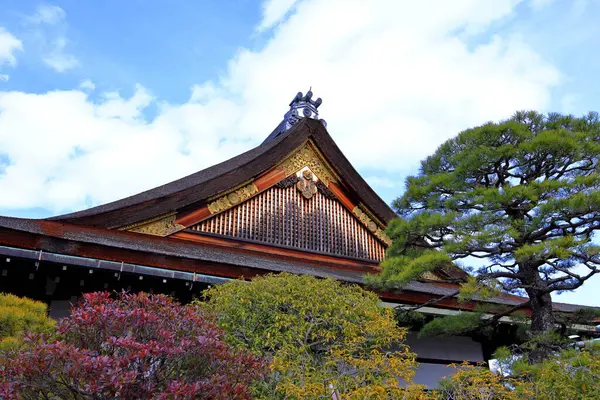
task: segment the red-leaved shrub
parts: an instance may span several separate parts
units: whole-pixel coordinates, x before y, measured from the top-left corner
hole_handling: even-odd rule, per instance
[[[43,398],[78,399],[245,399],[250,397],[248,386],[266,373],[266,364],[260,359],[246,352],[233,349],[222,341],[223,333],[209,314],[192,305],[181,305],[169,297],[161,295],[121,293],[115,299],[107,292],[85,294],[83,300],[72,309],[71,316],[60,321],[57,327],[57,335],[51,339],[39,336],[27,338],[28,346],[6,355],[0,363],[0,398],[37,399]]]

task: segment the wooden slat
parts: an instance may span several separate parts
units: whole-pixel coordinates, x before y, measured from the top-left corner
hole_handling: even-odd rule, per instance
[[[193,226],[193,230],[229,237],[256,241],[277,246],[283,246],[346,257],[358,258],[380,262],[383,258],[386,248],[356,218],[345,206],[319,192],[310,199],[305,199],[294,186],[283,189],[273,187],[231,209]]]

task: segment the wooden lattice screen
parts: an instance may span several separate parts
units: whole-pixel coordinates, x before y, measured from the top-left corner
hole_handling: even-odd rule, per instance
[[[285,188],[274,187],[233,208],[219,214],[192,227],[192,229],[207,233],[256,241],[278,246],[282,246],[322,253],[370,260],[378,262],[384,258],[385,246],[367,230],[347,209],[331,196],[320,191],[309,199],[305,199],[294,186]]]

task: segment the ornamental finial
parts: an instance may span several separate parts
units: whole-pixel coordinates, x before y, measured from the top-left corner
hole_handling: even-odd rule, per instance
[[[312,100],[313,94],[311,89],[304,95],[299,91],[289,105],[291,109],[284,115],[285,129],[287,130],[299,120],[304,117],[320,120],[326,127],[326,124],[324,120],[318,118],[318,108],[322,103],[322,98],[317,98],[316,100]]]
[[[326,121],[318,118],[318,108],[322,103],[322,99],[318,97],[315,101],[311,98],[313,97],[312,86],[305,96],[302,92],[298,92],[289,105],[290,109],[284,116],[283,120],[279,125],[267,138],[265,142],[275,138],[292,127],[297,122],[303,118],[311,118],[319,121],[326,127]]]

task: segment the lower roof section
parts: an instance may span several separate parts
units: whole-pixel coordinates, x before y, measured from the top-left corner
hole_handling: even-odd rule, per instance
[[[206,238],[200,241],[165,238],[136,233],[81,226],[54,221],[0,217],[0,245],[38,250],[59,254],[79,256],[128,263],[235,278],[250,278],[256,275],[272,272],[285,272],[335,278],[339,280],[357,283],[361,283],[363,274],[376,271],[376,265],[324,256],[310,258],[305,252],[267,252],[250,244],[238,243],[231,241]]]
[[[351,283],[362,284],[364,274],[376,272],[377,265],[363,263],[358,260],[337,258],[328,256],[310,257],[304,252],[279,252],[255,245],[220,239],[203,238],[198,235],[190,234],[195,240],[158,237],[136,233],[75,225],[55,221],[0,217],[0,255],[45,260],[79,266],[144,273],[176,279],[210,280],[216,284],[228,279],[248,278],[273,272],[286,272],[296,274],[307,274],[319,277],[328,277]],[[409,304],[421,304],[445,296],[435,305],[442,308],[472,310],[481,302],[458,303],[455,293],[459,285],[445,282],[425,281],[412,281],[400,291],[378,293],[384,301]],[[513,306],[523,303],[526,299],[510,295],[504,295],[484,301],[489,303]],[[555,303],[557,311],[571,312],[585,306]]]
[[[75,266],[89,269],[90,270],[100,270],[113,271],[116,275],[125,273],[136,274],[153,277],[211,284],[223,284],[233,279],[162,268],[151,267],[143,265],[97,259],[44,252],[43,250],[33,250],[2,246],[0,246],[0,255],[5,257],[5,262],[10,263],[13,258],[17,258],[34,261],[38,267],[42,262],[60,264],[66,266]]]

